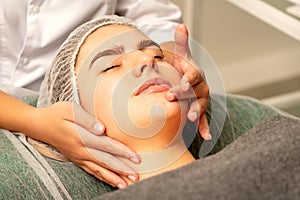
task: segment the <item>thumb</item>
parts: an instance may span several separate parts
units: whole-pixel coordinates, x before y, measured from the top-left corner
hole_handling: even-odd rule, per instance
[[[174,57],[173,64],[177,64],[175,63],[179,61],[179,59],[184,59],[189,55],[188,40],[188,31],[185,25],[184,24],[180,24],[176,26],[175,35],[175,40]]]
[[[72,103],[72,107],[73,115],[71,119],[69,119],[69,120],[78,125],[84,128],[90,132],[96,134],[94,135],[99,135],[103,134],[105,130],[105,126],[93,116],[91,115],[78,104],[74,103]]]

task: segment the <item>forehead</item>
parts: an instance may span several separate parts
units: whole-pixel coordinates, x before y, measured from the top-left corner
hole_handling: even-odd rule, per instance
[[[85,40],[81,47],[80,47],[76,62],[76,67],[81,66],[86,59],[93,54],[95,50],[100,48],[101,49],[110,48],[114,45],[129,45],[132,43],[136,44],[136,41],[140,40],[144,38],[147,38],[144,34],[134,27],[123,25],[111,24],[113,25],[107,25],[99,28],[92,32]]]
[[[80,49],[87,51],[92,51],[96,48],[101,45],[103,46],[119,45],[129,41],[128,40],[129,38],[133,39],[137,37],[137,36],[141,37],[144,36],[140,31],[133,27],[122,25],[118,25],[114,24],[112,25],[107,25],[103,27],[101,27],[97,29],[88,36],[83,44]]]

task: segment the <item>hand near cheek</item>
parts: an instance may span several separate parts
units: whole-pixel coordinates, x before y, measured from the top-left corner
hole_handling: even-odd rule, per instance
[[[104,135],[104,126],[99,123],[94,117],[90,115],[79,105],[68,102],[58,102],[46,108],[37,108],[34,112],[34,121],[38,122],[30,128],[30,132],[44,133],[43,141],[53,146],[69,160],[76,164],[87,172],[115,187],[122,188],[128,185],[122,177],[127,177],[131,180],[136,181],[139,179],[139,175],[133,169],[122,162],[116,156],[124,157],[135,163],[140,163],[140,157],[132,150],[123,144]],[[42,138],[33,138],[38,140],[42,140]],[[34,134],[38,136],[42,134]]]
[[[177,99],[181,99],[196,98],[196,100],[191,103],[190,108],[188,114],[188,118],[192,121],[199,120],[199,131],[202,137],[206,140],[210,140],[212,136],[209,132],[209,128],[208,123],[206,116],[206,109],[208,105],[209,88],[206,82],[204,72],[197,66],[196,62],[192,59],[189,51],[188,42],[188,32],[186,26],[182,24],[176,26],[174,49],[173,54],[173,60],[172,64],[179,72],[183,74],[181,81],[180,86],[174,87],[166,93],[166,97],[168,101],[173,101]]]

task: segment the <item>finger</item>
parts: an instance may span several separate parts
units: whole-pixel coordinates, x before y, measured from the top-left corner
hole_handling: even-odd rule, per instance
[[[90,154],[98,161],[101,166],[105,168],[115,172],[120,175],[122,175],[129,178],[130,179],[135,182],[138,178],[139,176],[135,170],[124,163],[118,158],[108,153],[96,150],[97,149],[87,149]]]
[[[81,126],[93,133],[97,135],[100,135],[104,133],[105,132],[105,128],[104,124],[97,120],[96,117],[95,117],[91,115],[86,111],[78,104],[73,103],[73,111],[76,123]]]
[[[201,117],[199,119],[199,125],[198,129],[202,138],[205,140],[210,140],[212,139],[212,135],[209,132],[209,127],[208,122],[206,116],[206,112],[204,111],[201,115]]]
[[[185,67],[182,69],[184,74],[181,79],[181,80],[180,84],[183,90],[186,91],[192,86],[194,86],[200,83],[205,82],[206,82],[204,73],[199,67],[195,67],[198,65],[190,63],[189,62],[188,67]]]
[[[194,122],[198,119],[199,119],[198,129],[200,134],[203,139],[207,140],[211,140],[212,138],[211,134],[209,132],[209,127],[208,122],[206,116],[206,108],[208,105],[208,100],[204,98],[200,99],[198,99],[195,101],[191,103],[189,112],[188,113],[188,119]]]
[[[109,137],[105,136],[96,136],[92,134],[90,134],[82,127],[78,126],[77,129],[77,134],[78,132],[80,138],[83,145],[87,147],[103,151],[108,152],[115,155],[126,158],[137,164],[140,163],[141,160],[138,154],[136,153],[131,149],[125,145]]]
[[[184,24],[180,24],[176,26],[175,35],[175,40],[174,55],[174,59],[185,58],[186,58],[189,53],[188,42],[188,31],[185,25]]]
[[[79,104],[67,102],[60,102],[56,104],[60,104],[59,107],[60,105],[62,109],[67,109],[68,111],[64,113],[73,113],[67,116],[65,115],[64,114],[65,120],[70,121],[77,124],[82,127],[83,127],[90,132],[96,135],[100,135],[104,133],[105,131],[105,126],[99,121],[94,117],[85,111]]]
[[[75,139],[75,145],[78,147],[72,151],[72,148],[62,148],[64,154],[65,153],[70,150],[68,158],[73,162],[80,166],[84,166],[86,162],[93,162],[100,167],[112,170],[118,174],[126,176],[131,180],[139,180],[139,175],[132,168],[124,163],[121,159],[121,157],[117,157],[103,151],[83,146],[84,144],[84,140],[82,140],[82,134],[85,133],[88,137],[95,138],[101,138],[106,136],[96,136],[86,131],[83,127],[77,126],[75,127],[72,122],[67,122],[65,128],[66,126],[66,132],[75,131],[78,137],[77,142]],[[95,144],[97,145],[97,139]],[[85,170],[88,168],[84,168]],[[100,176],[98,173],[98,177]]]
[[[187,91],[183,91],[181,86],[177,86],[179,85],[173,87],[168,91],[166,92],[165,96],[168,101],[180,100],[184,99],[199,98],[208,98],[209,94],[209,89],[206,83],[207,82],[202,82]]]
[[[169,89],[170,90],[166,92],[165,97],[168,101],[182,100],[185,99],[196,98],[196,95],[194,91],[192,90],[194,89],[190,89],[187,91],[183,91],[180,85],[176,85],[178,86],[175,86]]]
[[[200,98],[191,103],[190,108],[188,114],[188,119],[191,121],[196,121],[199,117],[205,110],[208,104],[208,100],[205,98]]]
[[[87,172],[92,175],[93,175],[100,180],[114,187],[116,187],[120,189],[122,189],[127,186],[127,184],[125,180],[115,173],[96,164],[92,162],[85,162],[85,164],[80,166],[82,168]]]

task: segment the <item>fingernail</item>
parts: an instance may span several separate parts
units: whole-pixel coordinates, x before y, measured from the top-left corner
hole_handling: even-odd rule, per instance
[[[96,123],[93,128],[95,132],[102,134],[103,134],[104,130],[104,126],[102,124]]]
[[[122,189],[126,187],[124,184],[120,183],[116,186],[120,189]]]
[[[181,83],[182,90],[187,91],[190,87],[190,83],[184,78],[182,78]]]
[[[211,140],[212,139],[212,135],[209,133],[208,133],[205,138],[207,139],[205,140]]]
[[[197,113],[195,112],[189,112],[189,118],[191,121],[195,121],[197,118]]]
[[[136,182],[136,177],[132,175],[128,175],[128,177],[132,182]]]
[[[139,164],[139,159],[136,157],[131,157],[130,160],[135,163],[138,164]]]
[[[167,97],[169,101],[170,99],[170,101],[175,99],[175,95],[171,92],[169,92],[171,91],[167,92]]]

